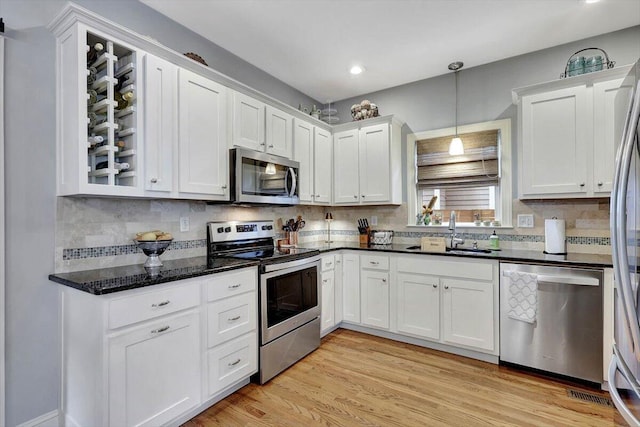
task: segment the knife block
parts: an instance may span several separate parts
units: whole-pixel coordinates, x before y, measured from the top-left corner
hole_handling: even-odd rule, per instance
[[[366,234],[360,234],[359,236],[359,240],[360,246],[369,246],[370,242],[370,231],[368,227],[367,230]]]

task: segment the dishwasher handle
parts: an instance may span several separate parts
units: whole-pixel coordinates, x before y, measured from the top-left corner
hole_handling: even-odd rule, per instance
[[[545,275],[537,275],[537,282],[550,283],[556,283],[566,285],[598,286],[600,285],[600,279],[591,277],[569,276]]]
[[[594,286],[600,286],[600,279],[593,277],[571,276],[561,275],[539,274],[535,276],[538,283],[553,283],[571,285]],[[503,271],[503,276],[509,276],[514,271],[510,270]],[[527,273],[530,274],[536,274],[534,273]]]

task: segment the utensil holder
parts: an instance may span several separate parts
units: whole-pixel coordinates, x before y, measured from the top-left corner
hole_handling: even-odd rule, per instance
[[[614,67],[615,61],[610,60],[607,53],[602,49],[593,47],[589,47],[578,51],[571,55],[567,61],[564,72],[560,76],[561,79],[572,76],[576,75],[585,74],[595,71],[599,71],[603,69],[609,69]],[[576,55],[589,50],[596,50],[601,52],[604,56],[604,61],[599,65],[592,64],[588,65],[584,64],[578,69],[570,69],[570,64],[575,62],[577,58]],[[570,73],[575,72],[575,75]]]
[[[294,231],[290,231],[286,232],[286,237],[289,243],[289,245],[297,247],[298,245],[298,233],[300,232]]]

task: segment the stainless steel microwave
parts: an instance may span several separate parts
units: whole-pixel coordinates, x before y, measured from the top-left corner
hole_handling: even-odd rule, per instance
[[[298,179],[299,163],[282,157],[247,149],[235,148],[230,150],[230,171],[231,197],[233,203],[260,204],[271,204],[294,205],[299,203],[299,194]]]

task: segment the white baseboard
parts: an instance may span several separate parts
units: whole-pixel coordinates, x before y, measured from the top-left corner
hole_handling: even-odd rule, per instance
[[[16,427],[60,427],[59,418],[59,414],[57,409],[48,413],[42,415],[38,417],[23,423]]]

